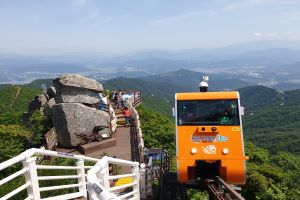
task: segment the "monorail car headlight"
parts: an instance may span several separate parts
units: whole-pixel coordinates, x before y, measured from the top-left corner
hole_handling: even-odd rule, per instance
[[[197,152],[197,148],[192,148],[191,151],[192,154],[196,154]]]
[[[223,154],[226,155],[229,153],[229,149],[228,148],[224,148],[222,151]]]

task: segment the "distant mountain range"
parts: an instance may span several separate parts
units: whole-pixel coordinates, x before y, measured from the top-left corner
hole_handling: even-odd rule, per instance
[[[24,55],[0,54],[0,83],[25,83],[40,78],[56,77],[63,73],[78,73],[99,80],[106,80],[121,76],[132,78],[146,77],[152,75],[184,69],[210,74],[212,76],[216,75],[236,79],[253,84],[260,84],[274,87],[282,89],[293,89],[300,88],[300,41],[291,41],[264,40],[212,49],[190,49],[173,51],[153,50],[145,50],[133,52],[122,55],[112,55],[93,53],[72,53],[57,55]]]
[[[176,92],[199,91],[198,85],[204,73],[196,72],[188,70],[177,70],[179,71],[170,72],[138,78],[133,78],[119,77],[112,79],[103,82],[104,88],[111,89],[128,89],[141,90],[146,97],[149,102],[151,107],[155,109],[160,109],[162,113],[170,115],[171,109],[170,109],[173,105],[175,96],[174,95]],[[252,84],[241,80],[237,78],[228,77],[216,74],[210,75],[210,90],[230,90],[252,85]],[[163,108],[158,105],[157,106],[154,100],[158,98],[162,100],[164,105]]]

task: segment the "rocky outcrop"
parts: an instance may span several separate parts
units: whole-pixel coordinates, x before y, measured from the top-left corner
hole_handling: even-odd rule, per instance
[[[53,86],[49,87],[45,93],[37,96],[35,98],[29,105],[28,112],[24,114],[24,122],[29,122],[30,117],[35,110],[40,109],[40,112],[52,118],[53,125],[57,133],[59,146],[64,147],[73,147],[92,141],[101,139],[110,138],[111,134],[110,123],[110,117],[107,112],[98,110],[99,99],[99,95],[98,93],[103,91],[103,87],[102,84],[94,80],[75,74],[66,74],[68,75],[63,75],[53,80]]]
[[[41,112],[42,113],[43,113],[45,104],[47,104],[48,100],[47,101],[47,96],[44,94],[39,94],[41,95],[36,95],[34,99],[29,103],[27,112],[23,113],[22,120],[23,118],[23,122],[28,128],[29,124],[29,121],[34,112],[39,109]]]
[[[54,80],[53,82],[54,88],[55,86],[56,94],[55,99],[57,103],[81,103],[93,105],[94,104],[98,104],[99,102],[99,97],[98,92],[103,92],[103,85],[94,80],[83,77],[79,75],[64,75]]]
[[[55,101],[58,103],[83,103],[92,105],[95,104],[99,103],[99,96],[97,92],[90,90],[79,88],[66,86],[60,85],[62,86],[57,86],[57,94],[55,98]]]
[[[98,92],[103,92],[103,85],[95,80],[87,78],[77,74],[66,74],[54,80],[53,83],[57,91],[57,86],[60,85],[68,86],[73,87],[91,90]]]
[[[38,95],[38,99],[40,107],[44,107],[44,106],[47,102],[48,100],[46,94],[44,93],[45,94]]]
[[[54,88],[49,89],[48,95],[50,96],[54,93],[55,104],[50,104],[51,98],[47,107],[51,108],[51,113],[53,124],[57,131],[59,147],[73,147],[87,142],[91,137],[95,137],[95,128],[101,127],[101,131],[96,132],[101,137],[104,135],[110,137],[111,133],[109,126],[110,124],[110,117],[108,113],[99,110],[95,108],[99,103],[99,97],[98,93],[103,91],[103,87],[102,84],[94,80],[75,74],[67,74],[55,79],[53,83]]]
[[[43,109],[43,113],[46,115],[50,116],[51,114],[51,110],[52,106],[56,104],[55,100],[56,99],[52,98],[44,105]]]
[[[57,131],[58,139],[59,146],[64,147],[69,147],[76,146],[80,144],[84,143],[83,138],[79,136],[82,134],[92,134],[95,127],[104,127],[98,134],[109,133],[109,129],[110,117],[106,112],[85,106],[85,105],[78,103],[60,103],[52,106],[51,113],[53,121],[53,124]]]

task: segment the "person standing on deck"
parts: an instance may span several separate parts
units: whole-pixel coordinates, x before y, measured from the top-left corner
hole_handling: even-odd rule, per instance
[[[103,103],[103,98],[104,98],[102,93],[98,93],[99,99],[98,109],[100,110],[104,110],[105,106],[104,101]]]
[[[123,110],[123,114],[125,117],[125,126],[130,125],[130,121],[129,123],[131,115],[131,114],[128,108],[129,107],[125,107]]]
[[[118,98],[118,102],[117,107],[121,109],[125,108],[124,107],[124,103],[123,94],[122,92],[119,92]]]

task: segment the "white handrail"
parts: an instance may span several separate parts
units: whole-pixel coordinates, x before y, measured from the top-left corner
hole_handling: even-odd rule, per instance
[[[129,197],[135,194],[136,193],[138,192],[136,190],[132,190],[134,191],[127,193],[120,196],[119,195],[119,199],[124,199]]]
[[[1,200],[6,200],[12,197],[25,189],[31,185],[28,183],[26,183],[24,184],[11,192],[2,197]]]
[[[110,193],[111,192],[116,191],[130,187],[137,185],[137,182],[134,181],[134,182],[126,184],[119,186],[109,188]]]
[[[37,169],[41,169],[54,170],[60,169],[61,170],[75,170],[79,169],[79,167],[73,166],[61,166],[45,165],[37,165]]]
[[[89,194],[90,199],[104,199],[108,198],[115,199],[122,199],[126,197],[130,197],[132,196],[140,200],[139,191],[139,163],[137,162],[127,161],[115,158],[105,156],[92,168],[88,171],[87,182]],[[126,174],[113,176],[109,176],[109,172],[108,167],[109,164],[114,164],[126,166],[130,166],[132,169],[132,174]],[[126,177],[131,177],[133,178],[132,182],[119,186],[111,187],[110,181]],[[130,194],[126,193],[118,196],[118,193],[111,193],[121,189],[122,189],[132,187],[134,192],[131,191]]]
[[[15,164],[23,160],[25,160],[26,156],[25,158],[25,155],[21,154],[17,156],[8,160],[3,162],[3,163],[0,164],[0,171],[1,171],[6,168]]]
[[[109,176],[109,180],[114,180],[122,178],[133,177],[136,175],[134,174],[125,174],[121,175]]]
[[[0,198],[5,200],[14,196],[27,188],[27,196],[26,200],[40,200],[41,198],[40,192],[65,189],[70,188],[79,188],[79,192],[71,193],[45,198],[47,200],[76,198],[81,197],[86,197],[87,195],[86,184],[89,191],[90,199],[123,199],[127,198],[134,199],[140,199],[139,188],[140,177],[139,170],[139,163],[105,156],[101,159],[97,159],[84,156],[52,151],[32,148],[26,151],[17,156],[2,163],[0,163],[0,171],[19,162],[23,162],[23,168],[1,180],[0,181],[0,186],[24,174],[26,180],[25,184],[19,187]],[[60,157],[77,160],[76,166],[65,166],[43,165],[36,165],[36,159],[33,155],[43,155],[56,157]],[[49,170],[77,170],[77,175],[46,176],[38,176],[37,171],[38,169]],[[78,183],[72,184],[43,187],[39,187],[39,181],[52,180],[60,180],[63,179],[78,179]],[[109,164],[128,166],[132,168],[132,172],[127,174],[115,175],[109,175]],[[132,182],[120,186],[110,187],[110,181],[130,177],[132,178]],[[129,192],[118,196],[112,192],[129,187],[134,188]],[[93,166],[84,166],[84,160],[98,162]],[[85,169],[89,169],[87,176],[85,173]]]
[[[0,182],[0,186],[10,181],[11,180],[12,180],[17,177],[24,174],[24,173],[28,171],[28,169],[26,168],[24,168],[20,170],[1,180]]]
[[[71,175],[65,176],[65,175],[63,176],[42,176],[38,177],[38,180],[58,180],[69,179],[73,179],[78,178],[82,175]]]
[[[72,196],[82,197],[87,196],[86,185],[86,178],[85,169],[91,168],[93,166],[84,166],[84,161],[98,162],[101,159],[92,158],[81,155],[77,155],[66,153],[33,148],[27,150],[19,155],[4,162],[0,164],[0,171],[1,171],[18,163],[21,162],[23,163],[23,168],[0,180],[0,186],[11,181],[20,176],[25,175],[25,184],[19,187],[0,198],[5,199],[11,198],[23,190],[27,188],[28,199],[40,200],[40,192],[46,191],[78,187],[80,192],[75,194],[62,195],[46,198],[49,199],[56,199],[56,198]],[[36,158],[33,156],[36,155],[58,157],[77,160],[76,166],[64,166],[42,165],[36,165]],[[78,183],[74,184],[54,186],[39,188],[39,181],[52,180],[59,180],[61,179],[78,179]],[[77,175],[46,176],[38,176],[36,172],[40,169],[47,170],[77,170]],[[78,196],[79,193],[82,194]]]
[[[61,185],[55,186],[43,187],[39,189],[40,192],[47,191],[57,190],[64,189],[79,187],[81,185],[79,184],[71,184],[67,185]]]

